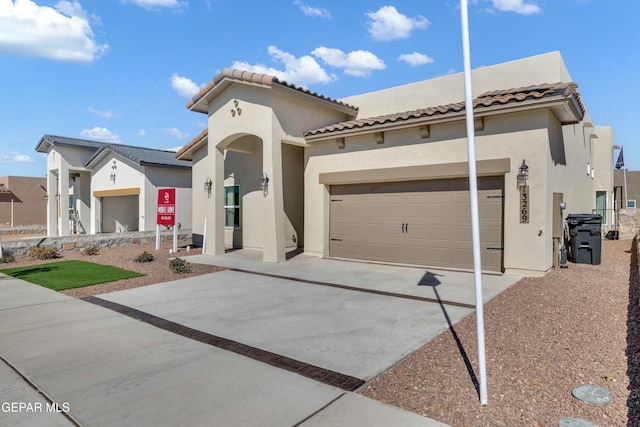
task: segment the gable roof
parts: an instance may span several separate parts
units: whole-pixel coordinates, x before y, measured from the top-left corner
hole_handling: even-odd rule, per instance
[[[191,169],[191,161],[185,160],[178,160],[174,151],[145,148],[116,144],[107,144],[100,149],[86,162],[85,166],[89,168],[93,167],[99,161],[111,152],[118,154],[141,166],[150,166],[170,168]]]
[[[50,135],[44,135],[35,147],[36,152],[46,153],[48,146],[53,146],[57,145],[66,146],[70,146],[83,149],[96,150],[104,147],[107,143],[89,140]]]
[[[354,116],[357,114],[358,108],[337,100],[289,83],[280,80],[274,76],[246,71],[230,68],[225,68],[219,73],[190,100],[185,105],[187,109],[198,112],[204,113],[208,113],[207,107],[209,99],[213,98],[232,83],[243,83],[261,86],[272,87],[278,86],[291,89],[301,94],[309,96],[330,104],[334,107],[346,112]]]
[[[139,147],[88,140],[50,135],[44,135],[36,146],[36,151],[46,153],[49,146],[69,146],[93,151],[94,153],[89,160],[85,163],[85,167],[90,168],[97,160],[101,158],[109,152],[114,152],[141,166],[150,166],[191,169],[191,161],[176,159],[176,153],[172,151],[149,148]]]
[[[481,94],[473,101],[473,107],[476,114],[484,116],[497,113],[506,109],[545,107],[550,108],[562,124],[578,123],[584,117],[585,108],[577,89],[577,84],[573,82],[559,83],[543,84],[519,88],[492,91]],[[422,120],[452,120],[464,117],[465,101],[454,103],[380,116],[347,121],[304,132],[304,137],[312,139],[326,137],[331,134],[361,130],[359,129],[386,127],[404,122],[410,123]]]

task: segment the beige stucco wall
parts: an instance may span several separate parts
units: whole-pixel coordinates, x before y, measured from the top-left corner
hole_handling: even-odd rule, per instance
[[[464,77],[463,72],[449,75],[341,99],[341,101],[359,107],[359,117],[372,117],[380,115],[400,112],[463,101],[465,97],[464,90]],[[474,98],[487,91],[514,88],[545,83],[566,82],[573,81],[558,51],[489,66],[481,64],[473,64],[474,68],[471,73],[473,94]]]
[[[209,106],[209,129],[207,146],[193,153],[193,171],[194,187],[210,177],[213,183],[211,196],[199,191],[194,193],[194,234],[204,230],[204,219],[207,218],[206,253],[221,253],[224,248],[240,241],[245,248],[263,249],[266,261],[284,261],[286,248],[294,248],[303,242],[303,151],[294,145],[305,145],[302,132],[347,119],[347,115],[330,108],[330,104],[289,88],[234,84],[214,99]],[[224,229],[224,186],[235,182],[240,184],[242,217],[240,230]],[[258,189],[263,172],[269,177],[269,189],[264,193]]]
[[[516,113],[484,118],[485,129],[476,133],[476,157],[478,161],[505,158],[511,158],[511,171],[505,174],[504,233],[504,265],[507,272],[544,272],[553,265],[551,232],[552,226],[552,192],[574,195],[567,198],[576,206],[591,206],[591,177],[580,178],[577,170],[582,168],[582,161],[571,162],[559,161],[564,146],[573,145],[567,157],[584,145],[581,141],[569,137],[570,129],[564,130],[547,109],[530,112]],[[319,173],[465,162],[467,158],[466,131],[464,120],[452,123],[431,125],[431,138],[421,139],[417,128],[384,133],[384,144],[377,145],[372,134],[347,138],[344,149],[339,149],[333,141],[319,142],[306,150],[305,191],[305,253],[328,257],[329,188],[319,182]],[[529,182],[531,203],[530,222],[524,225],[519,222],[519,193],[516,184],[516,176],[523,158],[529,167],[530,175]]]

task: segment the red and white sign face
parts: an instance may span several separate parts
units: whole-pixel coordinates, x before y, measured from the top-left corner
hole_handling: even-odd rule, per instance
[[[158,189],[157,223],[159,225],[166,225],[175,226],[175,217],[176,207],[175,202],[176,188],[168,188],[166,189]]]

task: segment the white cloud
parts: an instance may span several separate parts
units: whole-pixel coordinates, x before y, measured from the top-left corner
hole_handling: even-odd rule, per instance
[[[198,121],[194,124],[198,127],[203,129],[208,127],[208,124],[206,122]]]
[[[398,61],[406,62],[408,64],[413,66],[417,66],[432,63],[435,61],[432,58],[424,54],[419,53],[414,51],[413,53],[409,54],[403,54],[398,57]]]
[[[33,57],[43,57],[55,60],[66,61],[89,62],[96,60],[105,54],[108,49],[108,44],[100,44],[96,41],[88,19],[80,4],[76,1],[59,1],[54,8],[46,6],[39,6],[31,0],[0,0],[0,53],[11,54]]]
[[[369,12],[366,14],[370,20],[369,25],[369,32],[372,36],[374,40],[386,41],[405,38],[409,37],[411,31],[415,29],[425,29],[430,23],[425,17],[419,16],[412,18],[406,16],[398,12],[396,8],[392,6],[383,6],[376,12]]]
[[[246,62],[236,61],[231,67],[243,70],[275,76],[279,79],[290,83],[302,86],[319,83],[326,84],[336,79],[336,75],[329,75],[317,62],[313,57],[307,55],[297,58],[293,55],[283,51],[274,46],[269,46],[268,51],[271,57],[277,62],[284,64],[285,70],[283,71],[261,64],[252,65]]]
[[[381,70],[386,67],[383,61],[371,52],[361,50],[353,51],[347,54],[339,49],[333,48],[329,48],[322,46],[312,51],[312,55],[318,57],[327,65],[343,69],[345,74],[360,77],[366,77],[370,75],[373,70]]]
[[[150,10],[157,7],[178,8],[188,5],[188,2],[184,1],[176,0],[127,0],[128,2]]]
[[[146,136],[146,131],[143,129],[142,129],[137,132],[137,136]]]
[[[319,8],[313,7],[302,2],[298,0],[295,0],[293,4],[297,5],[306,16],[316,17],[331,18],[331,14],[327,9],[323,8]]]
[[[106,128],[96,127],[92,129],[86,130],[82,130],[81,133],[82,136],[90,139],[103,142],[114,143],[121,143],[119,136],[115,134]]]
[[[107,118],[111,118],[113,117],[113,113],[111,110],[103,111],[97,110],[89,106],[88,109],[89,112],[100,117]]]
[[[171,78],[171,84],[173,89],[181,96],[185,98],[190,98],[197,94],[201,87],[199,86],[191,80],[187,78],[174,73]]]
[[[11,162],[20,163],[33,163],[34,161],[30,156],[17,152],[11,152],[4,154],[0,154],[0,163],[7,163]]]
[[[174,127],[172,128],[167,128],[163,129],[164,132],[167,136],[181,140],[187,139],[190,136],[187,134],[182,132],[178,129]]]
[[[494,8],[495,8],[501,11],[513,12],[526,15],[531,14],[539,13],[543,10],[534,2],[527,3],[526,0],[491,0]]]

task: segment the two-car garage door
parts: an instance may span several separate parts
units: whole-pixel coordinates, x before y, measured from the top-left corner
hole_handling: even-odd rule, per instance
[[[330,256],[335,257],[467,269],[473,268],[472,241],[469,188],[467,179],[448,179],[427,181],[371,184],[337,185],[331,186],[330,221]],[[502,271],[502,261],[504,180],[502,176],[478,179],[478,195],[482,265],[483,270]]]

